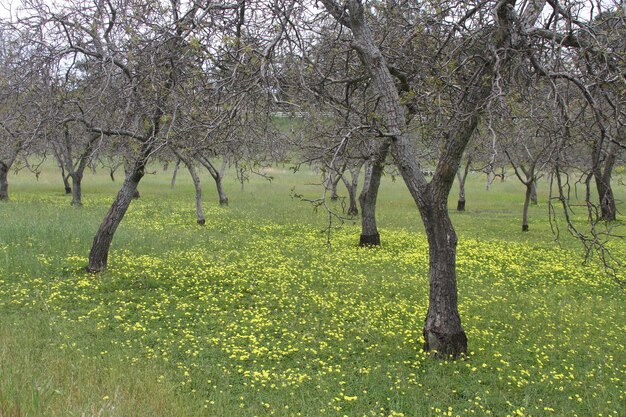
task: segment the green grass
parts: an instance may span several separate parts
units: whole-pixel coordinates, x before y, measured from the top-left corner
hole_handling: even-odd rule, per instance
[[[169,187],[168,172],[147,176],[140,186],[142,198],[134,202],[115,237],[107,271],[95,277],[83,272],[92,237],[118,188],[103,174],[85,178],[85,207],[71,208],[55,171],[46,169],[38,181],[23,175],[10,177],[12,202],[0,205],[0,416],[429,416],[448,415],[619,416],[626,407],[626,318],[624,292],[593,263],[583,266],[576,241],[564,235],[561,249],[554,242],[546,212],[545,182],[540,185],[541,203],[531,211],[531,232],[521,233],[522,187],[512,178],[485,191],[481,176],[473,176],[467,190],[467,213],[450,212],[461,239],[458,258],[460,310],[472,353],[467,360],[440,362],[421,353],[421,332],[427,305],[427,247],[417,212],[401,182],[384,181],[378,213],[384,247],[370,250],[356,248],[359,230],[350,219],[332,233],[331,247],[326,244],[326,213],[290,196],[294,192],[312,199],[320,195],[317,176],[307,171],[291,174],[287,167],[278,167],[272,184],[256,178],[243,186],[228,181],[230,208],[218,208],[213,186],[205,177],[206,227],[195,226],[192,185],[183,171],[174,190]],[[626,256],[626,245],[614,242],[616,256]]]

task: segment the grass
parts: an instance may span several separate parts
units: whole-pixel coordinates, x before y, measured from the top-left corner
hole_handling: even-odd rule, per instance
[[[435,361],[421,352],[421,331],[427,305],[427,248],[416,211],[401,183],[385,179],[378,211],[384,247],[368,251],[356,247],[359,229],[349,221],[333,232],[330,248],[323,233],[328,216],[290,195],[318,196],[317,177],[308,171],[291,174],[286,167],[278,167],[272,184],[256,178],[242,187],[232,181],[227,184],[231,207],[219,208],[210,183],[205,179],[206,227],[195,226],[192,185],[183,174],[171,190],[167,173],[148,175],[140,186],[142,198],[133,203],[114,239],[109,270],[95,278],[83,272],[92,236],[119,186],[100,174],[85,178],[85,207],[71,208],[55,171],[44,170],[38,182],[21,174],[11,177],[12,202],[0,205],[0,416],[426,416],[455,415],[620,416],[626,408],[626,312],[623,293],[597,264],[582,265],[576,241],[564,237],[561,248],[555,245],[546,214],[544,183],[540,185],[542,203],[531,211],[531,232],[521,233],[522,187],[511,178],[486,192],[479,176],[470,178],[467,213],[450,212],[461,239],[458,258],[460,308],[472,354],[461,361]],[[618,257],[626,254],[624,242],[613,244]]]

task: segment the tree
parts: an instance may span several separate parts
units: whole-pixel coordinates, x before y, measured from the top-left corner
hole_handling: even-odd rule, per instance
[[[436,10],[433,15],[440,26],[426,28],[407,18],[405,26],[397,25],[408,39],[388,37],[388,42],[397,45],[419,45],[413,51],[401,50],[397,51],[413,60],[417,59],[416,53],[429,54],[427,61],[436,71],[442,68],[436,66],[439,57],[445,55],[445,62],[464,63],[450,71],[444,70],[440,78],[445,81],[447,75],[461,86],[448,83],[449,117],[436,168],[431,181],[427,181],[421,168],[413,142],[407,134],[406,111],[392,72],[409,73],[410,65],[402,67],[390,63],[393,52],[375,41],[369,16],[387,12],[383,3],[373,2],[368,4],[355,0],[345,2],[341,5],[331,0],[322,0],[327,12],[340,24],[352,32],[351,46],[357,53],[379,97],[380,105],[378,111],[385,127],[383,135],[389,138],[391,155],[421,214],[429,244],[430,258],[430,288],[429,307],[424,328],[425,351],[435,351],[444,356],[464,354],[467,350],[467,339],[458,314],[456,279],[456,235],[447,211],[448,195],[465,149],[491,96],[500,90],[504,71],[524,45],[517,31],[533,26],[543,8],[543,2],[528,3],[519,16],[515,11],[516,1],[488,2],[469,8],[456,3],[437,16]],[[427,37],[419,37],[429,30],[445,32],[439,34],[444,44],[429,49]],[[419,69],[416,73],[416,92],[429,87],[419,77],[425,79],[428,69]],[[418,7],[405,15],[419,19],[420,11]],[[419,30],[408,30],[406,23],[410,23]],[[444,18],[457,24],[447,25]],[[466,53],[460,51],[465,43]],[[447,49],[453,43],[455,48]]]

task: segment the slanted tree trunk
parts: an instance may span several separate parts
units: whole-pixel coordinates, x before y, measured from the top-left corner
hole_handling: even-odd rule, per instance
[[[133,173],[135,168],[135,164],[131,163],[125,156],[124,161],[124,171],[127,179]],[[140,199],[140,193],[136,186],[132,193],[132,199]]]
[[[171,188],[174,188],[176,182],[177,174],[180,164],[181,160],[179,159],[178,159],[175,165],[175,166],[171,180],[171,182],[170,184]]]
[[[9,201],[9,192],[8,173],[10,168],[9,165],[4,162],[0,161],[0,201]]]
[[[144,144],[141,157],[131,166],[129,166],[128,173],[122,186],[109,210],[101,224],[94,238],[91,250],[89,256],[88,271],[94,273],[104,270],[107,266],[109,250],[115,232],[130,205],[138,185],[145,173],[145,166],[151,150],[150,146]]]
[[[456,172],[459,184],[459,196],[457,204],[457,211],[465,211],[465,184],[469,171],[471,163],[471,155],[467,157],[466,165],[462,174],[460,170]]]
[[[387,156],[390,144],[389,140],[383,139],[378,145],[371,159],[366,165],[364,182],[362,191],[359,197],[359,201],[361,208],[361,232],[359,246],[377,246],[381,245],[380,236],[377,228],[375,212],[377,200],[377,196],[384,168],[384,163]]]
[[[228,206],[229,202],[229,200],[224,190],[222,181],[224,176],[220,175],[214,178],[217,185],[216,186],[219,198],[219,202],[220,206]]]

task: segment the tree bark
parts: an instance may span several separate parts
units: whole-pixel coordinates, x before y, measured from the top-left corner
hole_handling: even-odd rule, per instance
[[[537,182],[535,179],[531,184],[531,188],[530,203],[533,205],[538,205],[537,186]]]
[[[617,209],[610,181],[610,176],[606,177],[596,175],[594,176],[599,199],[602,220],[607,221],[612,221],[616,220],[616,215]]]
[[[178,158],[175,170],[177,170],[181,160],[185,164],[191,176],[193,181],[196,194],[195,198],[196,206],[197,224],[202,226],[205,225],[205,218],[203,213],[202,200],[202,191],[200,179],[191,160],[182,156],[182,155],[175,151]]]
[[[456,255],[457,237],[449,217],[446,207],[436,206],[423,212],[429,246],[429,281],[430,285],[429,298],[429,306],[423,331],[425,351],[431,351],[441,358],[455,357],[467,353],[467,338],[462,328],[458,308],[456,277]]]
[[[526,188],[525,199],[523,208],[522,231],[525,232],[529,231],[528,216],[528,210],[532,196],[532,192],[534,181],[532,178],[529,182],[525,183]]]
[[[62,170],[62,178],[64,185],[66,195],[67,194],[72,194],[72,187],[70,186],[69,179],[69,175],[65,175],[64,170]]]
[[[102,271],[107,268],[108,255],[111,243],[115,232],[130,205],[139,183],[145,172],[145,160],[138,160],[130,171],[125,180],[113,203],[95,235],[89,257],[88,271],[94,273]]]
[[[82,177],[83,177],[82,172],[75,172],[71,175],[72,181],[72,190],[71,188],[72,196],[72,200],[71,205],[77,207],[82,206],[82,187],[81,189]]]
[[[343,176],[342,175],[342,180],[348,192],[349,198],[349,206],[347,211],[347,215],[354,216],[358,214],[358,209],[356,199],[356,191],[357,185],[352,181],[350,181]]]
[[[180,164],[180,159],[178,159],[175,165],[175,166],[171,180],[170,186],[172,187],[170,188],[174,188],[176,182],[177,174]]]
[[[600,206],[602,220],[607,221],[612,221],[616,220],[617,209],[614,196],[611,185],[611,181],[612,171],[616,161],[618,149],[615,145],[609,148],[607,154],[603,157],[601,144],[596,144],[594,148],[593,159],[593,164],[592,171],[594,175]]]
[[[469,172],[471,161],[471,156],[468,156],[465,168],[463,172],[457,170],[457,176],[459,184],[459,196],[457,204],[457,211],[465,211],[465,183]]]
[[[385,139],[379,143],[378,147],[374,153],[370,162],[366,166],[364,182],[362,191],[359,197],[359,201],[361,208],[361,233],[359,246],[378,246],[381,244],[380,237],[377,227],[375,213],[378,193],[384,168],[384,163],[388,153],[390,144],[389,140]]]
[[[219,198],[219,202],[220,206],[228,206],[229,202],[229,200],[224,190],[222,181],[223,177],[222,175],[218,175],[218,176],[214,178]]]
[[[347,211],[347,215],[354,216],[358,215],[357,197],[356,197],[358,185],[358,180],[364,161],[360,161],[359,163],[351,165],[347,168],[351,176],[350,180],[347,179],[345,175],[345,170],[341,178],[348,192],[349,196],[349,207]]]
[[[8,164],[0,161],[0,201],[9,201],[9,189],[8,176],[9,168]]]
[[[339,197],[337,191],[338,183],[339,181],[342,177],[343,176],[337,173],[334,174],[331,172],[328,173],[329,178],[328,181],[330,182],[331,188],[331,198],[330,196],[331,201],[337,201]]]

